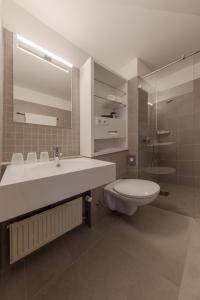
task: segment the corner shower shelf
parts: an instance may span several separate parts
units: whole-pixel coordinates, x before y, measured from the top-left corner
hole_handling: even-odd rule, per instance
[[[172,174],[176,172],[176,169],[168,167],[154,166],[156,167],[148,167],[143,169],[143,171],[150,174],[159,175],[165,175]]]
[[[150,142],[150,143],[146,145],[149,147],[154,147],[167,146],[175,144],[175,142]]]

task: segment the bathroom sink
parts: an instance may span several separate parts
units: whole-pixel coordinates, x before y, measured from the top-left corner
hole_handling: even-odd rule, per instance
[[[46,163],[39,163],[41,162],[36,163],[20,165],[10,165],[8,166],[0,183],[0,186],[17,183],[48,177],[75,172],[92,168],[96,168],[101,167],[109,163],[98,160],[95,160],[87,158],[77,157],[79,158],[75,158],[60,160],[58,162],[54,161],[44,162]]]
[[[60,201],[85,192],[106,184],[115,180],[116,178],[116,168],[115,163],[107,162],[99,160],[81,157],[61,160],[60,159],[58,167],[56,161],[52,161],[44,163],[39,163],[19,165],[10,165],[8,166],[0,183],[0,223],[15,217]]]

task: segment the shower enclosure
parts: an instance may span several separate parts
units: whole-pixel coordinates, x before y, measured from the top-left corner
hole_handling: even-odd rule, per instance
[[[169,66],[140,79],[138,91],[139,97],[139,104],[138,108],[139,114],[139,139],[138,162],[138,172],[140,178],[152,180],[158,182],[161,187],[161,191],[160,195],[152,205],[189,216],[196,217],[200,216],[200,54],[195,54]]]

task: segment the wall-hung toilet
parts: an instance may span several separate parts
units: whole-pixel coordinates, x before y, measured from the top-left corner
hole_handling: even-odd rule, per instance
[[[109,184],[104,188],[105,204],[109,209],[117,211],[129,215],[133,215],[136,211],[138,206],[142,206],[150,203],[156,199],[160,191],[160,186],[152,181],[137,179],[121,179],[116,181]]]

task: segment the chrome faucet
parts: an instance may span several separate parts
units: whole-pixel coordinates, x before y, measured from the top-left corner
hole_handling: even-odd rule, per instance
[[[60,167],[60,165],[59,160],[61,155],[60,151],[60,147],[56,146],[52,149],[54,149],[54,160],[58,162],[57,163],[56,166],[59,167]]]
[[[60,150],[59,152],[60,147],[56,146],[52,149],[54,149],[54,158],[58,157],[59,159],[60,155]]]

